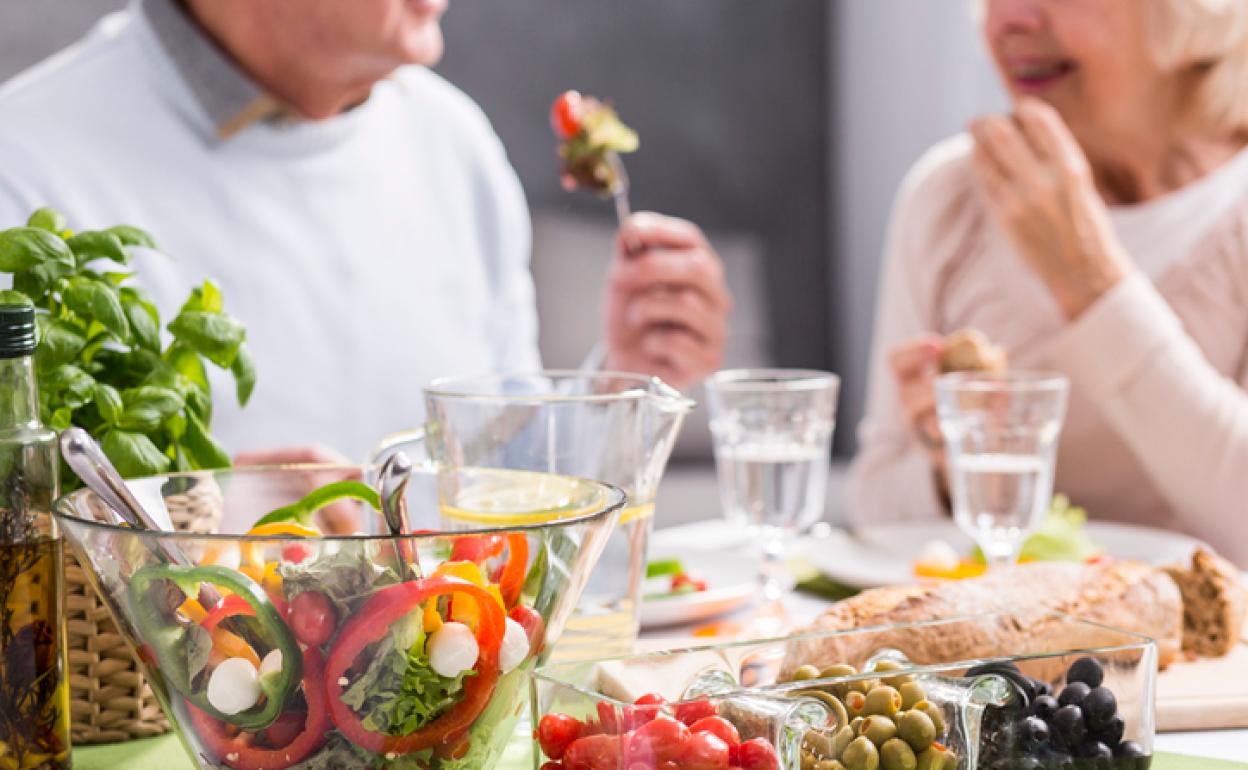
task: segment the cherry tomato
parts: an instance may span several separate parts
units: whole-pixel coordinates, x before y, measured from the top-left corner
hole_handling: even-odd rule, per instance
[[[645,761],[652,757],[658,762],[675,759],[682,754],[690,738],[689,728],[679,721],[665,715],[660,715],[638,728],[630,735],[627,747],[628,756],[630,760],[634,758],[641,761]]]
[[[708,732],[692,734],[677,762],[683,770],[720,770],[729,767],[729,745],[715,734]]]
[[[779,770],[780,766],[779,759],[775,749],[766,739],[756,738],[734,746],[730,746],[729,761],[734,767],[738,767],[742,770]]]
[[[681,572],[673,576],[671,583],[671,591],[677,591],[685,586],[690,586],[694,592],[699,592],[706,591],[708,587],[705,580],[697,579],[686,573]]]
[[[289,545],[282,549],[282,560],[291,563],[301,563],[311,555],[311,551],[306,547],[302,545],[295,544]]]
[[[541,765],[540,770],[564,770],[563,765],[558,762],[546,762]]]
[[[550,116],[552,128],[557,136],[562,139],[571,139],[578,135],[582,129],[583,107],[583,99],[580,93],[574,90],[569,90],[560,95],[553,103]]]
[[[653,693],[648,693],[636,699],[633,706],[625,707],[625,729],[633,730],[651,721],[662,712],[663,707],[668,703],[663,696]]]
[[[621,740],[619,736],[607,735],[594,735],[580,738],[572,742],[565,751],[562,761],[565,770],[619,770],[621,754]]]
[[[606,734],[619,734],[624,731],[621,729],[620,718],[614,707],[604,702],[597,702],[596,707],[601,731]]]
[[[576,718],[563,714],[547,714],[540,720],[538,730],[538,741],[544,754],[551,759],[558,760],[562,757],[569,745],[583,734],[584,725]]]
[[[298,640],[307,646],[317,646],[325,644],[334,634],[338,621],[337,612],[331,600],[321,591],[305,591],[298,594],[290,601],[289,620],[291,628]]]
[[[740,743],[740,735],[736,727],[729,721],[719,716],[705,717],[690,725],[690,731],[695,734],[708,733],[715,735],[729,745]]]
[[[717,715],[718,711],[715,705],[705,699],[701,699],[677,704],[673,707],[674,717],[688,726],[705,717]]]

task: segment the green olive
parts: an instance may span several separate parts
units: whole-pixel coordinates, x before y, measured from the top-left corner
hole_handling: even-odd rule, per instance
[[[844,704],[835,696],[829,693],[819,690],[810,689],[806,690],[795,691],[795,695],[814,698],[824,704],[834,716],[836,720],[835,725],[840,726],[848,724],[849,720],[848,712]]]
[[[898,718],[898,736],[917,752],[927,749],[937,739],[937,731],[933,720],[923,711],[914,709],[905,712]]]
[[[890,686],[882,685],[871,690],[866,696],[863,713],[869,715],[878,714],[892,718],[902,707],[902,697],[898,690]]]
[[[815,765],[815,770],[846,770],[845,766],[840,761],[834,760],[821,760]]]
[[[873,671],[879,673],[884,673],[901,670],[905,668],[904,664],[891,660],[881,660],[876,662]],[[903,684],[908,683],[913,681],[914,677],[908,674],[900,674],[883,678],[884,683],[895,688],[899,688]]]
[[[879,753],[877,747],[871,741],[864,737],[859,737],[849,744],[840,760],[847,770],[876,770],[879,766]]]
[[[942,746],[932,746],[920,753],[917,758],[916,770],[951,770],[956,767],[957,757]]]
[[[837,679],[857,675],[857,670],[852,666],[844,664],[839,664],[826,667],[820,671],[820,679]],[[838,682],[827,686],[827,689],[835,695],[843,699],[850,690],[850,685],[843,682]]]
[[[836,756],[834,749],[833,734],[826,732],[813,730],[806,733],[803,739],[803,748],[817,758],[827,758]]]
[[[917,758],[911,747],[903,740],[895,738],[884,743],[880,748],[880,757],[883,770],[916,770]]]
[[[856,691],[851,691],[846,694],[844,704],[851,719],[860,716],[865,713],[866,701],[866,695]]]
[[[848,725],[842,727],[834,734],[832,742],[832,749],[828,755],[833,758],[840,758],[843,754],[847,746],[853,741],[856,736],[854,728]]]
[[[855,691],[863,693],[864,695],[880,685],[880,681],[876,678],[872,678],[853,682],[849,684],[849,689]]]
[[[861,735],[861,730],[862,726],[865,721],[865,717],[859,716],[852,719],[850,726],[855,736]]]
[[[804,681],[818,678],[820,673],[818,668],[808,663],[797,668],[791,675],[791,681]]]
[[[818,761],[813,754],[807,751],[801,751],[800,766],[801,770],[817,770],[817,765]]]
[[[860,729],[860,735],[869,739],[878,747],[897,735],[897,726],[890,717],[879,715],[873,715],[866,718]]]
[[[918,702],[926,699],[926,694],[922,685],[917,682],[912,681],[904,683],[899,687],[899,691],[902,697],[902,709],[911,709]]]
[[[947,723],[945,718],[943,709],[929,701],[924,700],[915,704],[912,710],[924,712],[932,721],[935,729],[937,741],[946,733]]]

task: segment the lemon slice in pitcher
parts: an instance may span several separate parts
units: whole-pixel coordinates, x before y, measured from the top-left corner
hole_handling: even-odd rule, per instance
[[[454,490],[442,489],[440,508],[443,517],[456,522],[480,524],[496,527],[539,524],[587,515],[602,509],[606,502],[602,490],[577,478],[546,473],[522,471],[492,471],[464,487]],[[621,522],[644,515],[643,511],[653,511],[653,504],[627,508],[621,518]]]

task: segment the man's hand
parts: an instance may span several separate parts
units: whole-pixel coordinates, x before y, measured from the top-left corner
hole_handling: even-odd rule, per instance
[[[724,278],[722,265],[700,229],[691,222],[651,213],[637,213],[626,222],[616,237],[616,254],[608,278],[606,305],[606,369],[654,374],[677,388],[690,386],[720,367],[731,300]]]

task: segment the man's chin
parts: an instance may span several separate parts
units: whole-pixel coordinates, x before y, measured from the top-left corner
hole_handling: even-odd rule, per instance
[[[445,44],[440,25],[436,22],[423,24],[420,28],[409,33],[405,38],[403,48],[403,55],[404,63],[427,66],[431,67],[437,64],[443,56]]]

